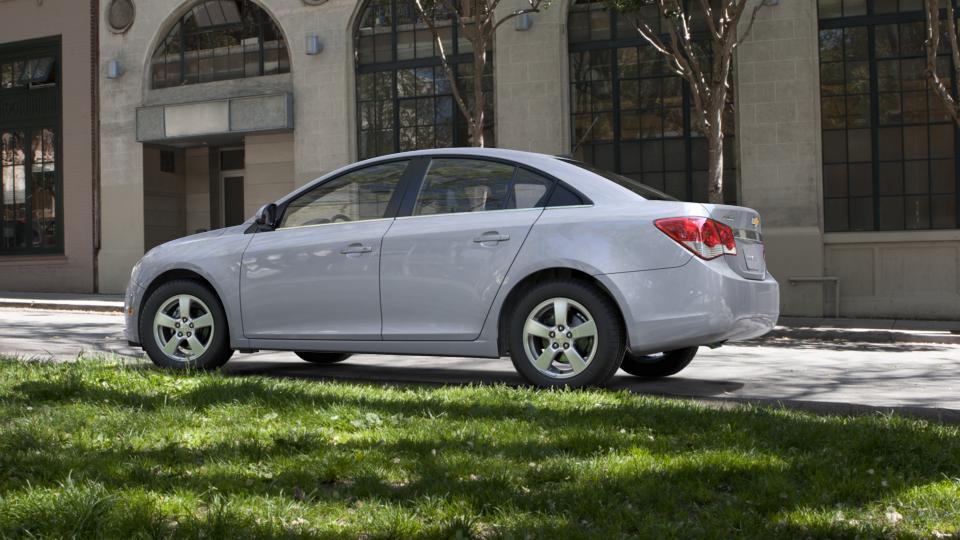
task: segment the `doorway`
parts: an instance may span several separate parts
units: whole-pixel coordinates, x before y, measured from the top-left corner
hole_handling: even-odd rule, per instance
[[[246,220],[244,202],[244,171],[245,163],[244,148],[224,148],[220,150],[220,174],[222,198],[221,202],[222,214],[225,228],[241,224]]]

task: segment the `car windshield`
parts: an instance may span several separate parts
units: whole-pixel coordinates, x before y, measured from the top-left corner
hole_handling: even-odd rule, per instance
[[[679,200],[667,194],[650,187],[637,180],[615,173],[601,169],[595,167],[580,161],[566,158],[560,158],[561,161],[574,165],[591,172],[619,185],[648,200],[678,201]]]

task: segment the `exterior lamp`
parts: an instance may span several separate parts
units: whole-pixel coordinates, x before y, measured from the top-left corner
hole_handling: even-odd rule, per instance
[[[323,46],[318,35],[308,35],[306,38],[306,54],[310,56],[319,54],[323,50]]]
[[[116,79],[120,77],[124,72],[123,68],[119,60],[113,59],[108,62],[107,67],[107,79]]]
[[[526,31],[530,29],[533,25],[533,21],[530,12],[522,12],[516,17],[515,30],[520,31]]]

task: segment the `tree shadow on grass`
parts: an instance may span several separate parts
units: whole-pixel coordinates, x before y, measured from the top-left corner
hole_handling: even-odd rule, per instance
[[[505,513],[524,517],[500,526],[497,532],[522,537],[535,522],[540,537],[643,536],[880,536],[891,532],[882,521],[806,523],[788,519],[790,512],[841,510],[848,513],[869,511],[880,502],[960,475],[960,438],[953,428],[933,428],[924,423],[875,416],[858,418],[820,417],[771,409],[719,410],[622,394],[599,394],[595,404],[588,393],[554,393],[491,387],[498,400],[473,388],[447,389],[458,394],[439,400],[423,387],[384,394],[377,385],[336,386],[253,378],[200,377],[197,386],[169,394],[99,382],[97,376],[70,376],[71,368],[61,368],[50,377],[19,382],[0,398],[7,405],[70,409],[80,403],[126,409],[123,430],[146,434],[151,428],[151,414],[183,412],[186,430],[202,430],[202,425],[190,422],[220,406],[237,407],[247,416],[231,419],[233,432],[191,446],[174,438],[143,447],[113,437],[121,429],[105,421],[84,419],[68,448],[51,424],[0,424],[0,497],[12,497],[24,489],[57,488],[65,478],[96,483],[112,494],[141,489],[160,494],[187,492],[204,499],[212,490],[239,500],[277,499],[307,508],[389,504],[419,518],[437,498],[455,504],[482,522],[498,522]],[[240,536],[272,536],[271,530],[229,513],[228,529]],[[24,519],[33,533],[51,532],[41,520],[30,521],[29,511]],[[9,530],[0,510],[0,537]],[[263,421],[263,411],[271,411],[278,416]]]

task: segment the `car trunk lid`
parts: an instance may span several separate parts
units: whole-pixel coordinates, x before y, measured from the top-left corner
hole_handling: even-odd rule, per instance
[[[746,279],[763,280],[766,276],[766,269],[764,257],[764,246],[761,231],[760,215],[755,210],[737,206],[708,204],[704,204],[712,219],[730,227],[733,231],[736,238],[737,254],[723,257],[732,270]]]

